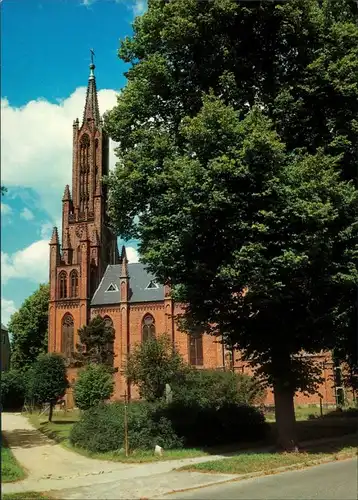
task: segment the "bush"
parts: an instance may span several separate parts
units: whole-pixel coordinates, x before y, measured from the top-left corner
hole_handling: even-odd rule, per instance
[[[70,435],[71,444],[85,449],[91,452],[107,452],[114,451],[124,448],[124,403],[112,403],[110,404],[103,404],[85,411],[80,420],[73,425]],[[156,406],[148,403],[130,403],[128,407],[128,430],[129,446],[131,450],[139,449],[148,450],[154,449],[156,444],[166,449],[180,448],[184,443],[174,432],[170,421],[163,415],[157,412]]]
[[[265,391],[259,381],[249,375],[243,374],[237,374],[230,371],[225,372],[216,370],[199,370],[191,369],[186,374],[184,383],[180,384],[173,384],[173,395],[174,399],[181,402],[186,406],[192,402],[202,407],[211,406],[221,406],[224,404],[257,405],[263,402],[265,395]]]
[[[74,387],[74,397],[77,407],[82,410],[86,410],[97,405],[102,402],[103,402],[111,397],[113,393],[114,387],[113,375],[106,366],[93,364],[85,367],[80,373]]]
[[[264,415],[257,409],[251,406],[243,404],[224,403],[220,406],[213,404],[203,406],[192,401],[189,405],[179,401],[174,401],[170,404],[162,407],[158,412],[162,416],[170,421],[176,434],[183,438],[184,445],[190,447],[204,447],[222,444],[255,441],[265,438],[268,429]]]
[[[25,400],[26,388],[25,381],[25,377],[24,373],[18,370],[14,369],[6,372],[2,372],[1,379],[1,402],[2,410],[18,410],[22,409]]]

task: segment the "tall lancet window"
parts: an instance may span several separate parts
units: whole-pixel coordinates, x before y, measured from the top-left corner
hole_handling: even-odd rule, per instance
[[[89,167],[90,145],[90,140],[88,135],[84,134],[81,138],[80,143],[80,184],[79,188],[80,192],[79,194],[80,202],[80,212],[84,212],[85,208],[88,206],[89,192],[88,186],[89,178]]]

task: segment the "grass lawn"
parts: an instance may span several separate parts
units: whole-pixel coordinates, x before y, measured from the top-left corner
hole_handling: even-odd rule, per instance
[[[12,482],[24,479],[26,475],[24,471],[20,465],[15,458],[11,450],[8,446],[6,440],[2,435],[1,460],[1,482]]]
[[[51,497],[46,494],[39,492],[33,492],[29,491],[31,492],[14,493],[10,494],[2,494],[1,498],[3,499],[1,500],[53,500],[54,498],[55,497]]]
[[[235,452],[239,449],[258,448],[265,446],[275,444],[276,436],[275,422],[269,422],[271,430],[270,435],[266,442],[233,444],[226,446],[211,448],[206,450],[202,449],[190,449],[164,450],[163,456],[155,456],[152,451],[132,451],[129,457],[125,457],[125,453],[114,452],[93,454],[82,449],[72,447],[69,441],[69,435],[73,424],[79,419],[80,415],[79,411],[72,411],[62,412],[54,412],[52,423],[48,422],[46,414],[41,416],[37,413],[28,415],[30,422],[38,429],[46,435],[72,450],[87,457],[120,462],[150,462],[164,460],[187,458],[231,452]],[[298,408],[296,412],[301,410],[300,417],[297,422],[297,428],[298,438],[300,442],[317,439],[341,436],[356,433],[357,424],[355,418],[336,417],[332,418],[314,419],[307,419],[315,408]],[[306,420],[303,418],[306,414]]]
[[[266,474],[280,467],[291,466],[297,465],[297,468],[308,466],[313,461],[340,460],[357,456],[358,436],[349,437],[344,437],[338,442],[328,442],[323,445],[316,445],[307,448],[298,453],[262,453],[258,454],[254,453],[246,454],[241,453],[232,457],[216,461],[212,461],[183,467],[178,470],[232,474],[243,474],[260,472]]]

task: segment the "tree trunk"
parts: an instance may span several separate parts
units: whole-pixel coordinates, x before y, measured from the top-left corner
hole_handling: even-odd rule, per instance
[[[278,442],[277,443],[279,448],[286,451],[298,451],[296,429],[296,423],[294,405],[294,394],[291,388],[284,383],[286,382],[275,382],[274,387],[275,413]]]
[[[53,412],[53,402],[50,403],[49,416],[49,422],[52,422]]]

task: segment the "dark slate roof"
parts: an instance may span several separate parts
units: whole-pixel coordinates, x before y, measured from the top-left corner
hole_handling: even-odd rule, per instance
[[[142,263],[138,263],[128,264],[128,268],[130,292],[130,297],[129,302],[133,303],[144,302],[164,301],[164,287],[161,285],[157,288],[146,289],[150,282],[155,279],[155,276],[147,271]],[[91,301],[91,306],[97,306],[111,304],[119,304],[121,299],[120,294],[120,284],[121,264],[108,266],[102,279]],[[107,291],[112,284],[117,289],[114,291]]]
[[[5,326],[1,323],[1,330],[4,331],[8,331],[7,327]]]

